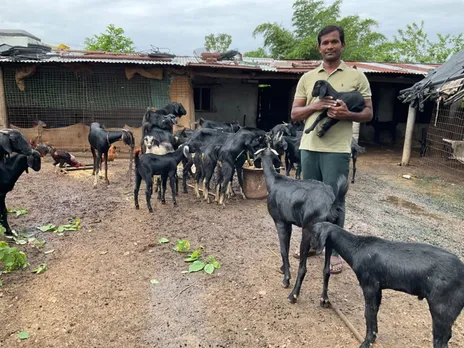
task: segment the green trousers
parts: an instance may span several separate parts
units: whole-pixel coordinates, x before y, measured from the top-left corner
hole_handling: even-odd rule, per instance
[[[321,181],[330,186],[334,189],[335,193],[337,189],[337,181],[340,175],[345,175],[348,179],[349,172],[350,154],[346,153],[336,153],[318,152],[306,150],[300,150],[301,154],[301,161],[302,175],[304,180],[311,179]],[[338,218],[335,223],[343,229],[345,220],[345,201],[343,200],[342,209]],[[337,257],[338,253],[334,250],[332,250],[332,255]]]

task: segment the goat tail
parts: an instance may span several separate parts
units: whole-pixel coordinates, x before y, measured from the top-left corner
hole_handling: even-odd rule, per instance
[[[345,197],[347,193],[349,186],[347,176],[343,175],[342,175],[338,178],[337,183],[337,189],[335,193],[335,199],[330,210],[330,215],[333,219],[335,221],[338,217],[343,208],[345,200]]]

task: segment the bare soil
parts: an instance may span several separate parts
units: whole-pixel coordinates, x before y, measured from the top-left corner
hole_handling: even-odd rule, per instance
[[[30,213],[19,217],[10,216],[10,226],[36,233],[38,227],[49,223],[64,224],[71,217],[81,217],[83,229],[60,236],[50,232],[38,232],[36,238],[47,243],[40,250],[31,246],[18,246],[28,254],[30,268],[0,276],[4,283],[0,291],[0,347],[9,347],[283,347],[358,347],[359,343],[333,310],[321,308],[318,304],[322,286],[322,256],[311,257],[308,262],[308,271],[298,303],[292,305],[286,300],[291,290],[281,288],[280,260],[277,234],[264,200],[244,200],[240,197],[229,199],[225,209],[197,200],[192,191],[180,195],[177,208],[172,208],[169,191],[166,206],[153,199],[155,213],[150,215],[146,209],[143,184],[140,197],[141,210],[134,210],[132,186],[128,181],[128,161],[120,158],[109,164],[109,187],[102,180],[95,190],[90,170],[59,174],[51,165],[51,159],[46,157],[41,172],[24,174],[7,198],[8,208],[26,207]],[[422,172],[417,157],[408,168],[397,167],[402,155],[397,152],[374,147],[359,157],[357,182],[351,185],[348,195],[346,228],[358,234],[373,235],[396,240],[425,242],[441,246],[464,258],[464,183]],[[376,347],[432,347],[431,319],[426,302],[399,292],[385,291],[379,315],[379,332]],[[363,336],[365,331],[364,310],[362,294],[354,274],[345,263],[344,272],[331,277],[329,296]],[[206,255],[213,255],[223,266],[212,275],[201,273],[182,273],[189,268],[182,258],[187,257],[172,250],[178,239],[189,239],[193,250],[204,245]],[[454,327],[450,347],[464,347],[464,316],[460,315]],[[50,269],[39,275],[31,273],[33,267],[46,262]],[[300,229],[294,228],[291,247],[292,253],[301,237]],[[30,337],[22,342],[16,337],[19,331],[29,331]],[[292,258],[292,288],[298,261]],[[170,239],[168,244],[157,243],[161,236]],[[402,178],[402,174],[413,174],[412,180]],[[151,284],[152,279],[158,280],[160,284]],[[43,251],[56,250],[48,255]]]

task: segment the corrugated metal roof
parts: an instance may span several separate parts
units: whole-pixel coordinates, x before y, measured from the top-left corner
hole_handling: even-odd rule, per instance
[[[269,72],[274,72],[302,74],[317,67],[321,62],[317,60],[281,60],[269,58],[263,58],[243,57],[243,60],[237,60],[235,61],[227,60],[212,62],[207,62],[196,56],[178,56],[174,58],[155,58],[149,57],[145,54],[137,53],[127,54],[98,52],[71,51],[67,52],[62,52],[60,56],[56,55],[46,59],[40,60],[16,60],[10,57],[0,57],[0,63],[16,62],[27,63],[46,63],[50,62],[63,63],[74,63],[91,62],[117,64],[166,65],[185,66],[258,70]],[[356,68],[364,73],[380,73],[403,74],[426,75],[428,71],[439,66],[439,64],[412,64],[364,62],[345,62],[350,66],[356,66]]]

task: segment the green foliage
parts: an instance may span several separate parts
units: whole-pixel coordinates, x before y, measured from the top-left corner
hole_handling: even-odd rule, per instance
[[[44,263],[45,264],[42,264],[32,270],[33,273],[39,274],[44,273],[47,269],[48,271],[48,264]]]
[[[17,208],[19,209],[8,209],[8,213],[13,213],[17,215],[15,216],[19,216],[23,215],[28,214],[28,211],[27,210],[22,208]]]
[[[129,38],[124,35],[124,29],[115,27],[113,24],[109,24],[106,29],[106,32],[99,35],[95,35],[90,38],[85,38],[84,43],[86,45],[85,49],[91,51],[119,52],[124,53],[128,53],[136,51],[133,45],[135,43]]]
[[[245,57],[264,58],[268,58],[270,57],[264,48],[261,47],[256,50],[247,52],[246,52],[242,55]]]
[[[406,29],[398,29],[398,35],[394,36],[393,40],[386,45],[385,56],[382,58],[397,62],[433,63],[443,63],[452,55],[464,49],[464,38],[462,33],[454,36],[449,34],[445,35],[437,34],[437,41],[431,41],[424,29],[424,23],[422,20],[420,25],[414,22],[406,26]]]
[[[190,249],[190,242],[187,240],[178,240],[178,241],[174,249],[172,250],[183,253],[185,252],[188,252]]]
[[[223,33],[216,34],[216,35],[212,33],[206,36],[205,37],[205,48],[206,48],[208,52],[223,52],[227,51],[230,45],[231,45],[232,39],[231,35]]]
[[[57,226],[53,224],[49,224],[42,226],[41,226],[37,228],[43,232],[55,232],[59,235],[61,235],[66,231],[76,231],[81,229],[81,224],[80,226],[81,219],[79,218],[70,218],[68,224],[61,225]]]
[[[381,61],[431,63],[443,63],[452,55],[464,49],[464,34],[452,35],[437,34],[437,41],[431,41],[423,29],[424,23],[407,25],[405,29],[398,30],[398,34],[390,41],[382,34],[376,31],[378,27],[378,22],[369,18],[362,18],[357,15],[342,17],[340,8],[343,0],[336,0],[330,5],[326,5],[324,0],[296,0],[293,5],[293,14],[292,18],[293,32],[276,23],[264,23],[257,26],[253,32],[253,36],[262,35],[264,39],[263,48],[244,53],[249,57],[267,57],[293,59],[320,59],[317,40],[318,32],[325,26],[331,24],[342,26],[345,32],[345,39],[346,45],[342,57],[346,61]],[[269,50],[269,56],[265,51]]]
[[[166,238],[161,238],[157,241],[161,244],[167,243],[170,241]]]
[[[2,272],[7,273],[18,269],[25,268],[29,265],[27,262],[27,256],[24,252],[20,251],[15,247],[10,247],[6,242],[0,241],[0,263],[3,265]]]
[[[293,33],[287,29],[283,28],[282,26],[277,23],[263,23],[255,28],[253,35],[254,39],[258,35],[262,35],[264,38],[264,48],[268,48],[270,53],[271,57],[277,58],[281,56],[285,57],[288,53],[292,51],[296,43]]]
[[[21,331],[23,332],[18,332],[17,335],[20,340],[24,340],[29,338],[29,333],[25,331]]]

